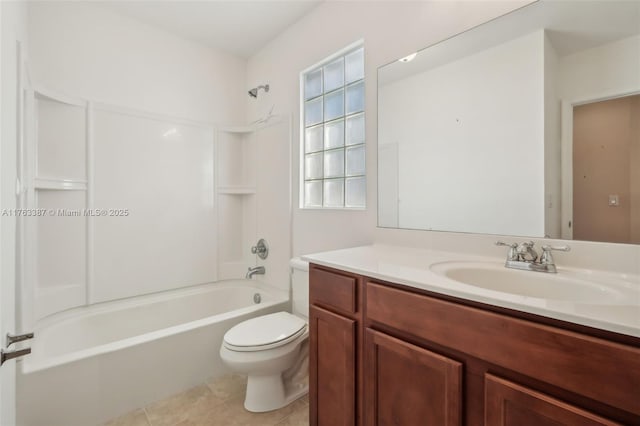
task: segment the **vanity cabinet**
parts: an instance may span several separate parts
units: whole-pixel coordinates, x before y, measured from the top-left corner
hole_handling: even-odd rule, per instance
[[[488,425],[640,425],[640,339],[450,297],[313,265],[310,269],[311,331],[311,425],[357,424],[369,426],[404,425]],[[341,421],[323,421],[322,415],[336,415],[336,411],[344,415]],[[354,403],[352,411],[336,400]],[[335,384],[338,376],[344,383]]]
[[[614,422],[529,388],[495,376],[488,373],[485,377],[485,426],[547,426],[568,425],[594,426],[603,425],[616,425],[620,423]]]
[[[309,290],[310,308],[309,314],[310,326],[310,384],[309,388],[310,406],[310,426],[352,426],[360,423],[360,412],[362,405],[357,397],[362,394],[357,387],[362,385],[360,371],[362,367],[361,361],[362,333],[361,334],[362,312],[360,300],[362,281],[360,277],[335,271],[330,271],[311,265],[310,270],[310,286]]]
[[[314,425],[340,425],[349,426],[354,424],[356,403],[356,350],[356,321],[311,305],[310,309],[311,341],[310,363],[313,367],[310,379],[312,386],[310,397],[314,402],[313,407],[330,407],[330,409],[311,410]]]
[[[366,426],[383,425],[429,425],[456,426],[461,424],[462,412],[462,363],[371,329],[367,328],[365,332],[365,386],[364,390]]]

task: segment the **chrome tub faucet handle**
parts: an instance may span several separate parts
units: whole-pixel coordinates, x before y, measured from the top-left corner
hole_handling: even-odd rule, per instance
[[[264,260],[268,257],[269,249],[268,245],[265,239],[261,238],[257,243],[256,246],[251,247],[251,253],[254,254],[258,255],[259,258]]]

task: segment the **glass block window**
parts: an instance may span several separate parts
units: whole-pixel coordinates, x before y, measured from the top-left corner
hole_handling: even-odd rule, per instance
[[[330,59],[302,74],[302,93],[303,111],[301,123],[304,130],[302,136],[302,208],[364,208],[366,197],[365,172],[364,53],[362,46]]]

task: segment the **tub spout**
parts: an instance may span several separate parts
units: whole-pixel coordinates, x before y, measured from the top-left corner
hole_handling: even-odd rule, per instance
[[[252,267],[254,268],[249,267],[245,277],[247,279],[251,279],[253,275],[258,274],[265,274],[266,271],[264,266],[258,266],[256,267]]]

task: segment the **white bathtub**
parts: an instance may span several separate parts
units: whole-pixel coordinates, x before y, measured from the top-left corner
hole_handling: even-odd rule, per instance
[[[23,426],[87,426],[99,424],[109,419],[228,372],[218,354],[224,333],[232,326],[248,318],[288,309],[288,294],[245,280],[231,280],[79,308],[51,316],[36,325],[31,354],[21,361],[18,377],[18,425]],[[254,304],[254,293],[260,293],[261,303]]]

